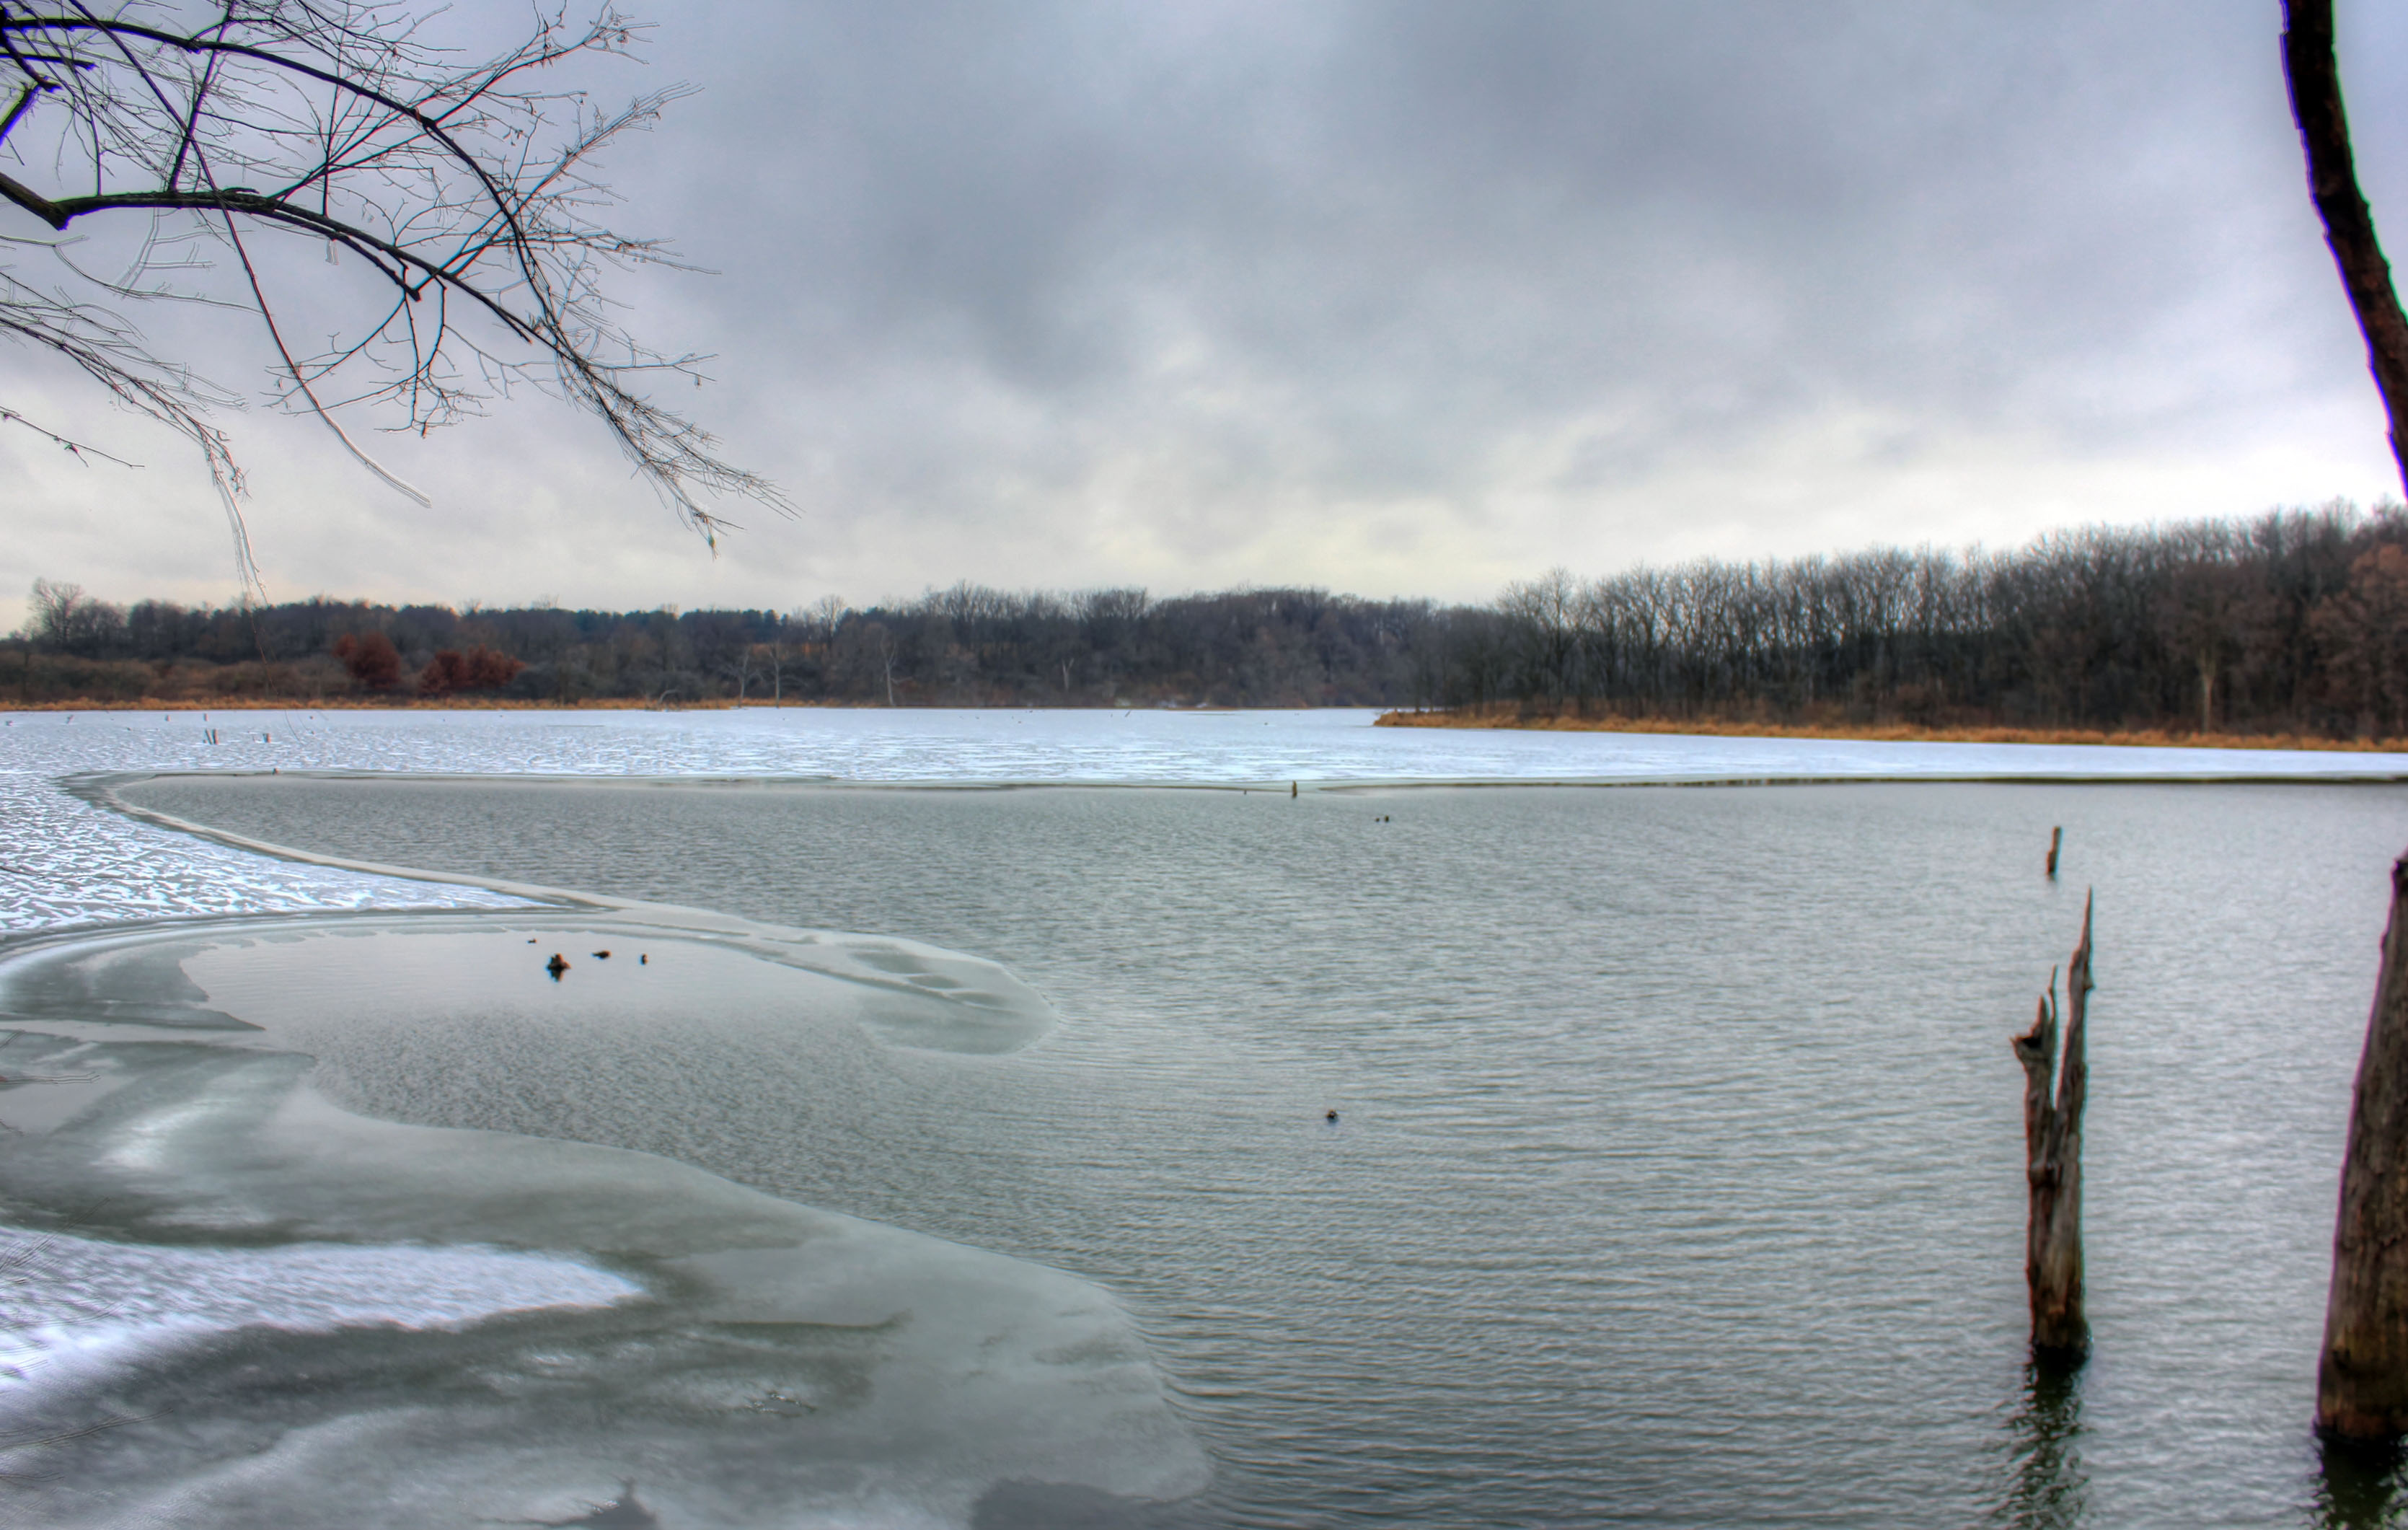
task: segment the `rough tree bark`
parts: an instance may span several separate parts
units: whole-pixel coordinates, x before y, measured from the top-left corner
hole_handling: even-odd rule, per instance
[[[2367,347],[2370,366],[2387,413],[2395,461],[2408,488],[2408,316],[2403,316],[2368,205],[2358,186],[2339,78],[2331,0],[2286,0],[2283,55],[2293,111],[2305,152],[2311,195]]]
[[[2352,1438],[2386,1438],[2408,1434],[2408,856],[2392,867],[2392,907],[2383,942],[2380,974],[2357,1082],[2342,1181],[2324,1346],[2318,1370],[2317,1427]]]
[[[2080,1217],[2082,1126],[2087,1078],[2085,1025],[2087,994],[2091,989],[2091,904],[2086,898],[2082,935],[2067,970],[2067,1014],[2060,1056],[2054,975],[2030,1031],[2012,1042],[2025,1071],[2028,1203],[2027,1273],[2031,1316],[2031,1347],[2036,1357],[2077,1361],[2088,1352],[2089,1335],[2085,1312]]]

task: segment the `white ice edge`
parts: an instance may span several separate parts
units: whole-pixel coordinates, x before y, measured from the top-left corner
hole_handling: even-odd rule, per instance
[[[215,1334],[254,1327],[306,1334],[372,1326],[454,1329],[505,1314],[544,1309],[605,1306],[645,1296],[642,1286],[573,1258],[480,1247],[302,1245],[256,1249],[132,1245],[0,1228],[0,1265],[9,1272],[7,1301],[0,1308],[0,1395],[48,1383],[79,1382],[93,1371]]]
[[[1099,785],[1259,787],[1294,781],[1325,789],[1460,785],[1723,785],[1866,781],[2366,782],[2408,779],[2408,755],[2028,744],[1913,743],[1711,736],[1370,728],[1371,711],[1236,713],[779,709],[704,713],[211,710],[206,713],[0,713],[0,818],[11,830],[0,854],[0,934],[133,919],[330,910],[522,906],[538,889],[264,854],[97,809],[59,788],[65,777],[122,773],[300,772],[463,777],[809,779],[853,785],[992,786]]]

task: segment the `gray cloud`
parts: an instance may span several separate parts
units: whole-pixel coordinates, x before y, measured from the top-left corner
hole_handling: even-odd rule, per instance
[[[1471,594],[1557,560],[1590,569],[1698,553],[1788,553],[1870,538],[1998,541],[2072,519],[2233,512],[2386,487],[2380,412],[2305,197],[2279,74],[2274,6],[1757,4],[1671,7],[1574,3],[662,7],[647,71],[597,75],[607,92],[682,77],[706,89],[610,165],[631,229],[668,233],[716,279],[644,275],[626,288],[644,333],[719,353],[699,412],[796,494],[802,518],[754,524],[716,564],[685,548],[573,416],[531,399],[398,457],[441,493],[432,516],[392,502],[289,425],[251,427],[265,558],[286,583],[366,593],[796,602],[832,587],[858,597],[952,582],[1207,584],[1310,580],[1370,593]],[[2345,7],[2345,70],[2376,208],[2406,208],[2408,22]],[[183,526],[201,512],[189,494],[130,509],[2,445],[77,513]],[[136,593],[91,540],[43,531],[25,569]]]

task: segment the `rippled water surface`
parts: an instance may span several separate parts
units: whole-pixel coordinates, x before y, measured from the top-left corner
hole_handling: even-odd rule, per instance
[[[2408,839],[2408,789],[2394,786],[1884,784],[1703,788],[1004,789],[299,779],[152,781],[126,791],[140,805],[315,853],[716,910],[767,923],[894,935],[1001,963],[1059,1013],[1052,1032],[1010,1056],[853,1046],[797,1069],[740,1014],[665,1020],[653,1032],[463,995],[439,1027],[315,1025],[308,1044],[336,1098],[370,1118],[589,1140],[666,1155],[771,1194],[1020,1257],[1091,1280],[1126,1304],[1213,1471],[1202,1494],[1135,1515],[1168,1524],[1477,1523],[2252,1525],[2312,1520],[2329,1493],[2307,1426],[2339,1152],[2392,857]],[[2099,896],[2086,1215],[2095,1360],[2070,1391],[2034,1390],[2023,1371],[2020,1075],[2006,1045],[2078,933],[2085,890]],[[2040,875],[2051,825],[2069,844],[2059,881]]]

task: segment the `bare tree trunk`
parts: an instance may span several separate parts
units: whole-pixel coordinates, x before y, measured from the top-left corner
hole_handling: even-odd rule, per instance
[[[2403,317],[2369,208],[2358,187],[2339,78],[2331,0],[2286,0],[2283,51],[2293,111],[2304,146],[2312,197],[2368,349],[2371,369],[2386,406],[2396,464],[2408,486],[2408,317]]]
[[[2408,1434],[2408,856],[2392,867],[2393,901],[2382,948],[2380,974],[2357,1082],[2342,1182],[2325,1338],[2318,1374],[2317,1425],[2329,1433],[2356,1438],[2386,1438]]]
[[[2080,1219],[2082,1120],[2086,1095],[2086,1008],[2091,983],[2091,906],[2086,899],[2082,937],[2067,970],[2067,1016],[2060,1059],[2054,974],[2030,1032],[2013,1040],[2014,1051],[2025,1069],[2028,1203],[2027,1273],[2031,1316],[2031,1346],[2036,1356],[2076,1361],[2088,1351],[2089,1337],[2085,1312]]]

